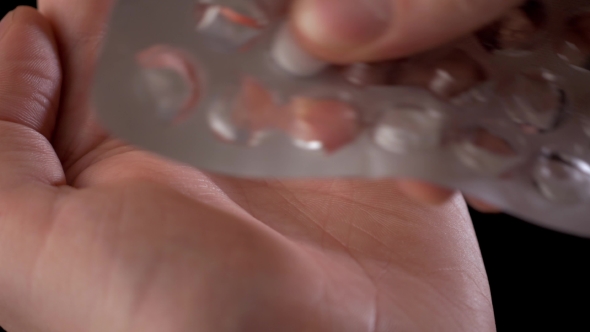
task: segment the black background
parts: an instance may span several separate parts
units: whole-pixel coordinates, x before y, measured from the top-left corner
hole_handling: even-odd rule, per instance
[[[590,240],[570,236],[546,230],[504,215],[483,215],[471,210],[474,224],[479,240],[491,287],[498,331],[590,331],[590,266],[587,266],[590,260]],[[14,1],[0,0],[0,16],[18,4],[34,6],[36,1],[26,0]]]

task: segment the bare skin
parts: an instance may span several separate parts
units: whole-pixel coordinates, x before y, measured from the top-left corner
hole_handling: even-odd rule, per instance
[[[425,201],[436,201],[425,184],[390,181],[245,181],[206,174],[130,147],[107,135],[94,119],[88,94],[94,66],[111,1],[39,0],[40,13],[30,8],[20,8],[6,17],[0,30],[0,244],[0,324],[12,332],[61,331],[372,331],[494,331],[495,327],[488,283],[477,242],[462,196],[454,195],[443,204],[435,206],[409,199],[407,194]]]

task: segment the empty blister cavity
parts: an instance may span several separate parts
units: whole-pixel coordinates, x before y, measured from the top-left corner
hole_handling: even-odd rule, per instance
[[[459,160],[466,166],[481,174],[495,176],[500,176],[521,161],[517,147],[515,142],[511,142],[494,133],[483,127],[475,127],[459,131],[455,136],[452,144],[452,148]]]
[[[590,165],[584,160],[571,156],[549,151],[544,151],[535,163],[532,173],[533,179],[536,186],[542,195],[549,200],[558,203],[578,203],[589,200],[590,194]]]
[[[487,74],[481,65],[468,54],[464,51],[459,49],[455,49],[433,57],[403,61],[399,62],[397,66],[390,72],[388,82],[391,85],[404,86],[415,86],[427,89],[437,96],[444,99],[451,99],[469,91],[487,80]]]
[[[441,113],[434,109],[417,106],[407,105],[400,105],[384,112],[377,123],[373,132],[373,137],[374,141],[377,145],[385,150],[393,153],[402,154],[417,152],[433,149],[440,145],[443,125],[443,117]]]
[[[543,225],[590,237],[590,203],[570,205],[562,212],[563,202],[588,202],[588,167],[590,144],[590,66],[590,22],[587,2],[580,0],[530,0],[511,10],[493,24],[434,49],[402,59],[384,59],[380,62],[332,65],[306,52],[296,32],[290,30],[288,17],[291,0],[118,0],[96,75],[97,85],[95,90],[98,115],[112,134],[139,146],[192,165],[206,171],[247,178],[408,177],[437,182],[494,202],[502,209]],[[551,152],[538,156],[540,147],[552,147]]]
[[[265,15],[256,4],[254,1],[237,1],[233,2],[231,7],[226,5],[213,3],[209,1],[201,1],[196,6],[194,12],[196,24],[195,28],[198,33],[206,38],[210,47],[220,51],[236,51],[245,48],[259,36],[261,35],[263,28],[267,25],[268,21]]]
[[[141,98],[148,98],[155,106],[159,117],[170,120],[181,120],[186,116],[197,106],[202,88],[201,82],[195,62],[185,52],[168,46],[158,45],[145,50],[136,55],[136,59],[139,69],[139,94]]]
[[[545,6],[542,1],[533,0],[529,0],[519,7],[511,9],[497,21],[481,30],[476,34],[484,48],[490,51],[516,55],[521,54],[526,54],[538,44],[547,20],[547,14]]]
[[[209,124],[216,136],[224,142],[247,146],[256,146],[271,132],[281,132],[290,137],[294,145],[302,149],[323,151],[327,153],[331,153],[353,142],[357,137],[361,129],[359,115],[357,109],[347,102],[331,98],[293,97],[285,103],[279,103],[271,91],[256,80],[250,77],[245,77],[239,87],[230,89],[215,103],[209,113]]]
[[[353,142],[358,136],[361,129],[358,109],[349,103],[338,99],[324,98],[294,97],[287,106],[290,121],[284,129],[293,139],[295,144],[301,148],[311,150],[322,150],[327,153],[332,153]]]
[[[501,99],[504,108],[510,118],[521,126],[524,131],[528,133],[540,133],[552,130],[559,124],[563,117],[566,98],[565,93],[556,82],[556,78],[550,73],[542,70],[526,72],[515,75],[510,79],[505,81],[499,82],[497,92]]]
[[[562,38],[556,41],[557,45],[556,52],[560,58],[576,68],[590,69],[590,10],[585,10],[574,15],[567,20],[564,32]]]
[[[227,92],[220,96],[209,112],[209,124],[217,138],[225,142],[241,145],[250,146],[255,146],[266,136],[267,132],[271,129],[281,120],[277,117],[281,114],[277,112],[277,105],[271,92],[259,82],[252,78],[247,77],[243,79],[238,87],[229,88]]]

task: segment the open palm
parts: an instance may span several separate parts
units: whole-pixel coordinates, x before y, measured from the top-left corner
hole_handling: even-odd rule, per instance
[[[0,32],[0,248],[0,322],[8,331],[428,331],[494,331],[494,321],[487,279],[476,239],[463,199],[458,195],[441,207],[422,205],[404,197],[394,181],[247,181],[206,174],[133,148],[109,137],[95,121],[88,99],[93,67],[110,1],[92,0],[39,0],[39,7],[45,18],[32,9],[19,9],[7,18],[8,28]]]

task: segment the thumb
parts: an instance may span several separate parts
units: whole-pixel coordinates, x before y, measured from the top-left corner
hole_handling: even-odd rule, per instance
[[[373,61],[405,56],[445,43],[492,21],[510,8],[524,2],[520,0],[297,0],[294,7],[292,24],[300,41],[306,49],[318,57],[331,62],[346,63],[358,61]]]
[[[5,16],[0,23],[0,193],[25,183],[35,180],[50,184],[61,183],[63,171],[50,143],[59,104],[61,73],[56,47],[50,26],[35,9],[28,7],[20,7]]]

